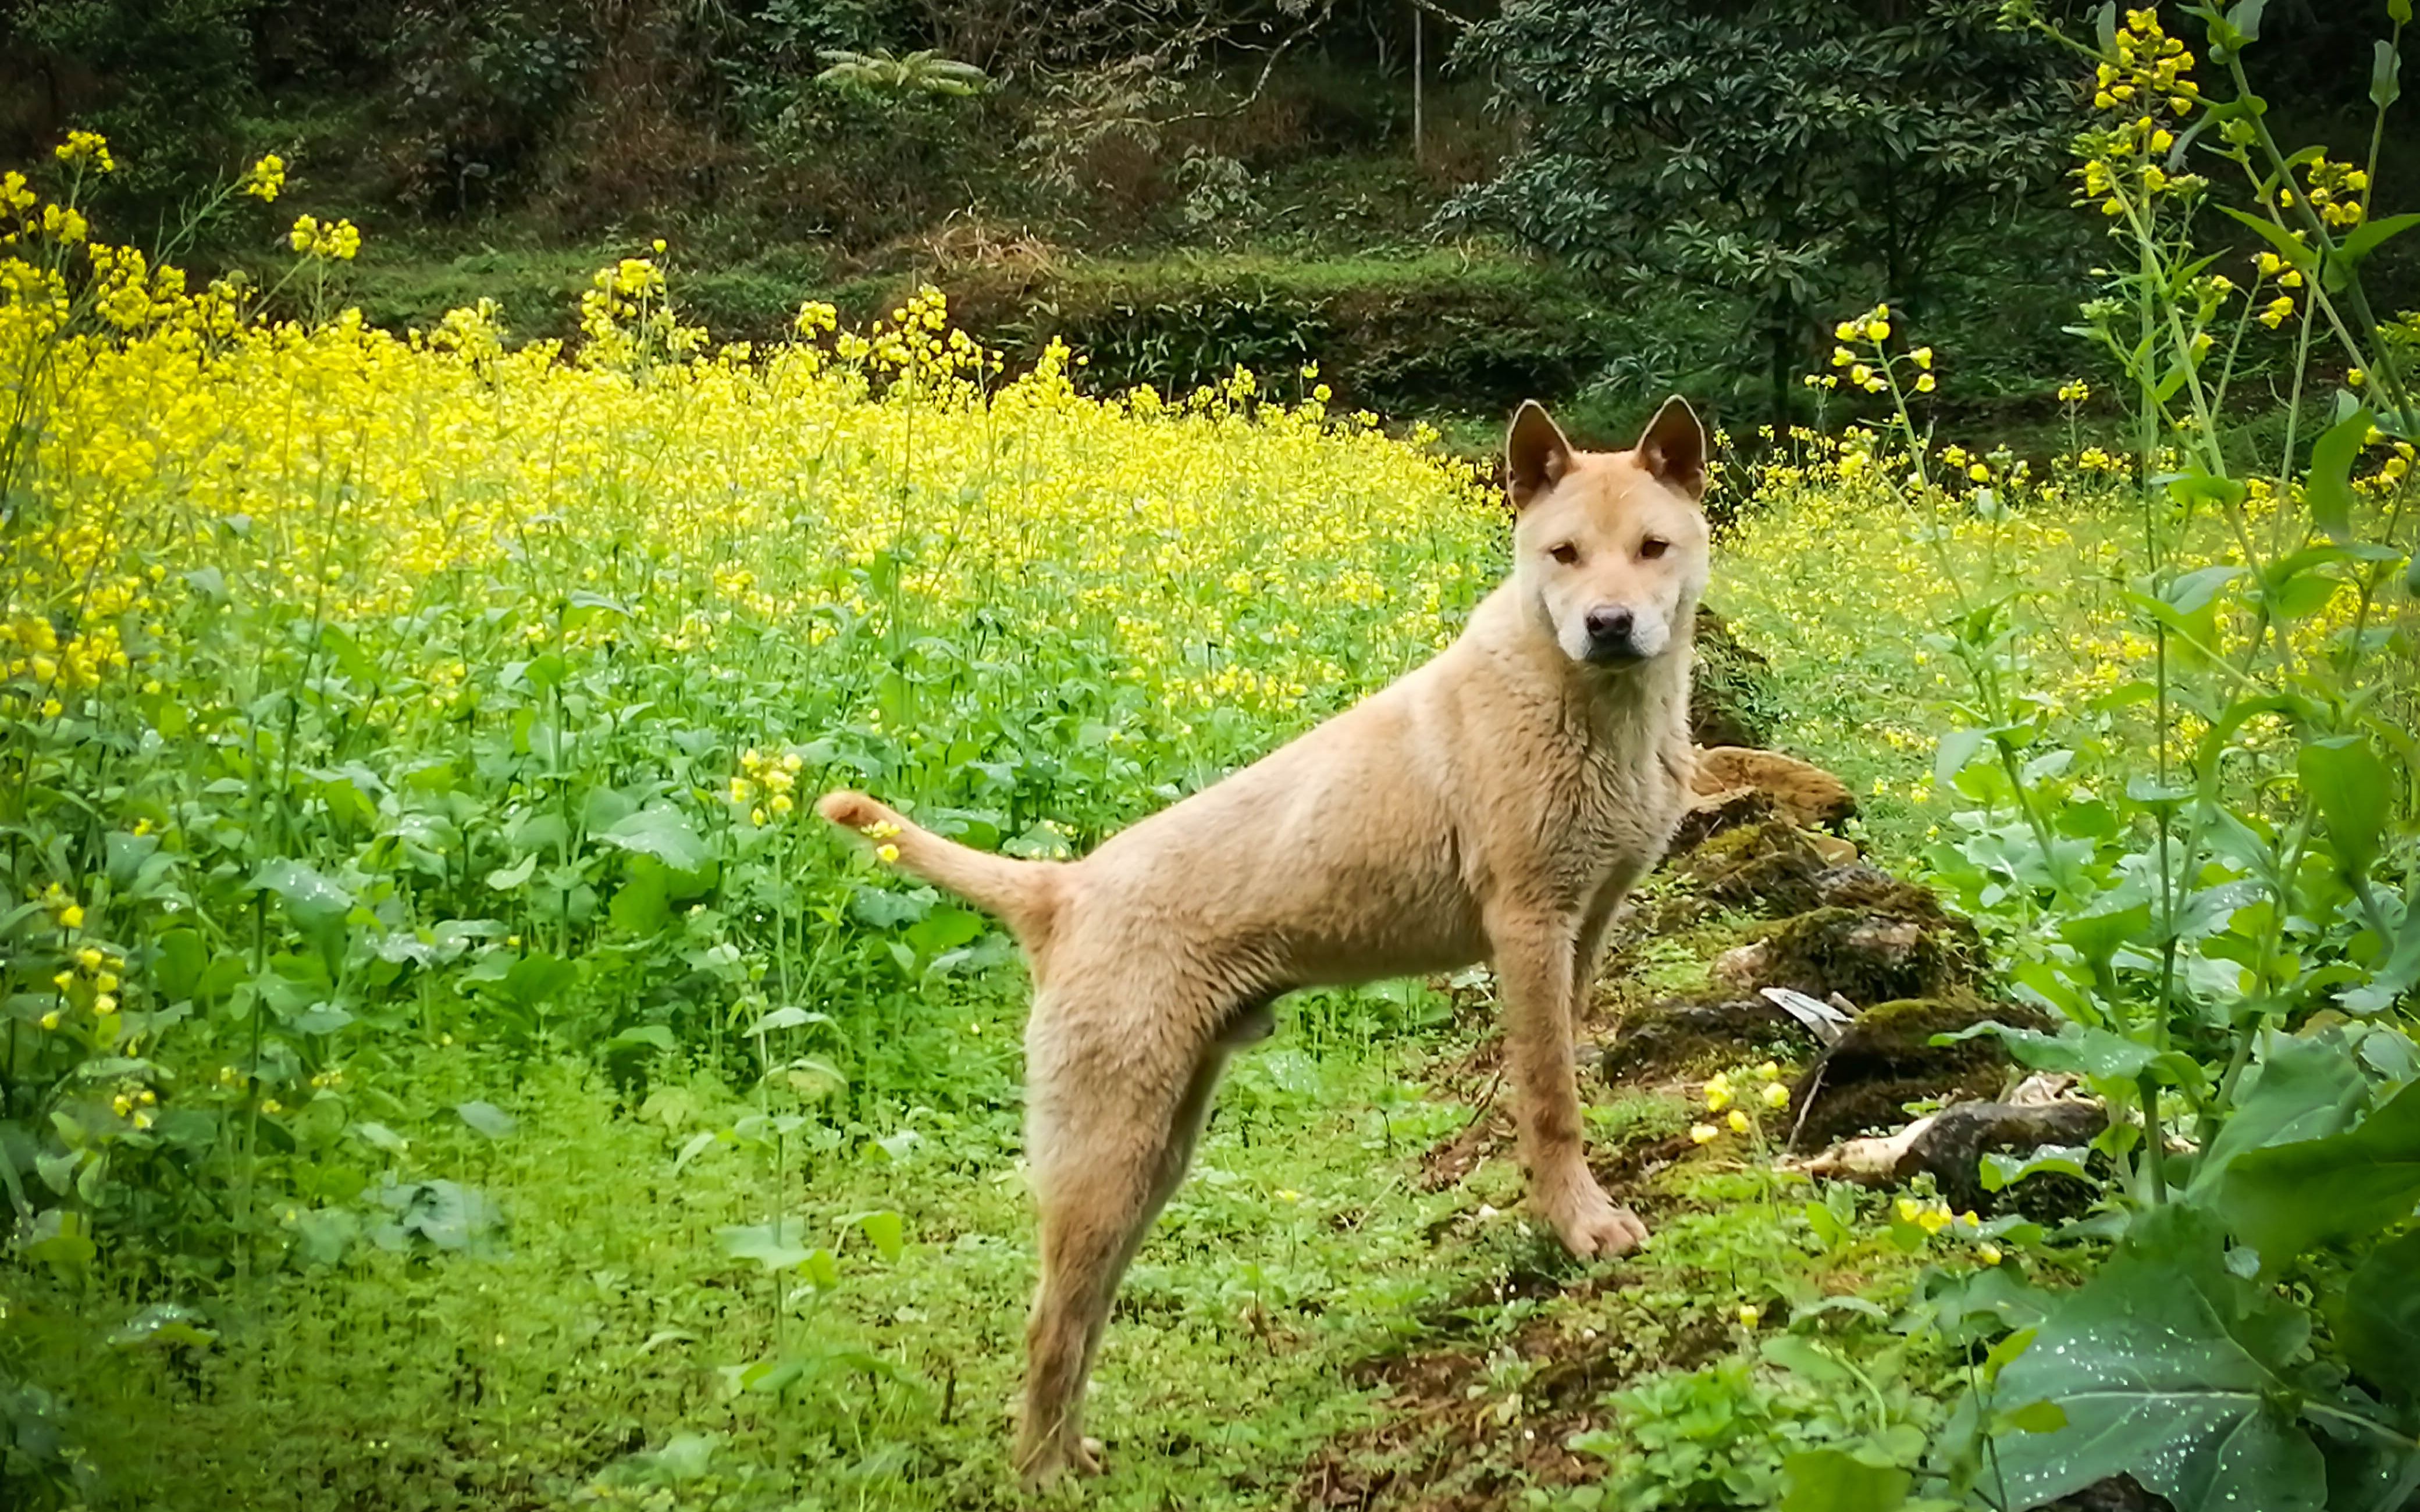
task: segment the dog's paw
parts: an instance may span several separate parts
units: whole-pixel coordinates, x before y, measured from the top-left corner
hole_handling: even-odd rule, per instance
[[[1070,1477],[1091,1477],[1102,1474],[1104,1445],[1100,1440],[1088,1437],[1073,1441],[1062,1440],[1039,1446],[1029,1453],[1020,1467],[1020,1479],[1027,1491],[1040,1492],[1065,1482]]]
[[[1615,1204],[1591,1182],[1588,1188],[1570,1193],[1564,1200],[1545,1207],[1544,1215],[1570,1252],[1580,1258],[1619,1257],[1640,1247],[1649,1238],[1647,1227],[1630,1209]]]

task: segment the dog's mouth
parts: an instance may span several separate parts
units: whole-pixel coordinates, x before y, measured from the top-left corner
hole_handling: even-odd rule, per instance
[[[1616,670],[1636,667],[1651,658],[1632,641],[1619,643],[1591,643],[1581,658],[1585,664],[1594,667]]]

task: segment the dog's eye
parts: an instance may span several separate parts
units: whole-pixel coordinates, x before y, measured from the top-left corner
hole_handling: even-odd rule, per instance
[[[1551,548],[1548,554],[1556,563],[1566,565],[1575,564],[1579,558],[1578,548],[1570,542],[1559,544]]]
[[[1643,560],[1654,560],[1663,557],[1669,548],[1669,542],[1662,538],[1649,537],[1642,541],[1638,550],[1639,557]]]

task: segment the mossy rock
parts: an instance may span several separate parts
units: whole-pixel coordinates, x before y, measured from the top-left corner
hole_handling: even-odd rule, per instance
[[[1767,659],[1740,642],[1722,615],[1701,603],[1695,625],[1695,659],[1689,713],[1691,739],[1700,747],[1770,747],[1779,721],[1780,701],[1778,687]]]
[[[1989,1021],[2050,1031],[2049,1021],[2034,1010],[1962,995],[1889,1000],[1865,1010],[1792,1089],[1792,1106],[1801,1109],[1790,1143],[1793,1150],[1809,1151],[1864,1133],[1898,1128],[1909,1120],[1903,1105],[1918,1101],[1987,1101],[1998,1096],[2011,1061],[1996,1038],[1984,1037],[1937,1046],[1932,1040]]]
[[[1786,1011],[1761,998],[1707,1003],[1671,1001],[1655,1004],[1624,1023],[1618,1036],[1601,1050],[1594,1067],[1609,1084],[1673,1076],[1696,1079],[1749,1059],[1793,1059],[1807,1053],[1811,1041]]]
[[[1716,975],[1751,987],[1783,986],[1823,999],[1836,993],[1859,1005],[1949,995],[1970,987],[1981,975],[1980,941],[1971,922],[1947,915],[1925,890],[1893,880],[1886,903],[1852,905],[1831,901],[1769,927],[1756,942],[1716,963]]]
[[[1830,867],[1812,839],[1786,819],[1768,818],[1714,833],[1681,858],[1676,868],[1691,884],[1695,896],[1714,904],[1776,917],[1800,914],[1820,907],[1823,902],[1818,880]]]

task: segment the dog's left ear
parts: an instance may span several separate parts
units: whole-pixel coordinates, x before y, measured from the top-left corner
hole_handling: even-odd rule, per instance
[[[1635,448],[1638,460],[1651,475],[1701,501],[1707,482],[1707,440],[1699,419],[1685,400],[1676,394],[1666,401],[1643,431]]]

